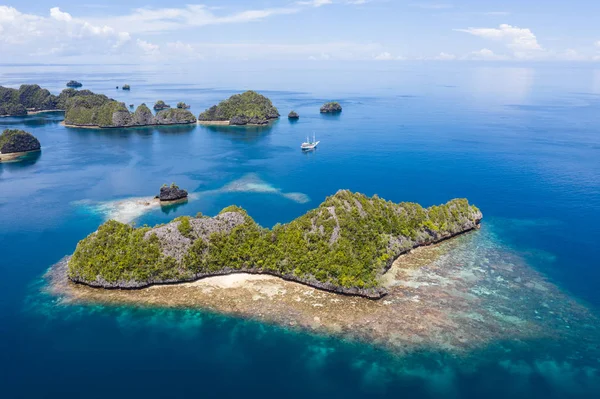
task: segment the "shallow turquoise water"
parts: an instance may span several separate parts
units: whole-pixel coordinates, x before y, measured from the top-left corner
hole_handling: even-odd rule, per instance
[[[0,66],[0,86],[35,82],[58,93],[65,81],[76,78],[88,88],[131,104],[186,101],[194,114],[238,91],[251,88],[268,95],[284,116],[293,108],[302,116],[296,124],[284,118],[267,128],[164,127],[159,129],[103,130],[67,129],[59,125],[61,114],[43,114],[33,117],[0,119],[0,129],[19,126],[35,134],[44,146],[41,155],[23,163],[0,164],[0,335],[0,350],[4,358],[0,380],[7,397],[110,396],[178,397],[183,396],[311,396],[470,397],[585,397],[597,394],[600,363],[595,352],[574,364],[572,345],[561,351],[545,339],[523,348],[517,342],[497,343],[458,360],[436,349],[397,360],[379,349],[198,311],[56,306],[54,298],[39,293],[41,275],[110,215],[133,219],[139,224],[161,223],[179,215],[212,214],[233,203],[244,207],[263,226],[292,220],[342,187],[396,201],[415,201],[427,206],[457,197],[466,197],[485,212],[484,229],[493,229],[495,235],[480,235],[517,255],[595,313],[600,305],[599,282],[600,189],[600,71],[588,67],[414,64],[380,65],[369,64],[301,66],[275,65],[268,69],[253,65],[203,66],[198,70],[181,67],[93,66]],[[113,201],[155,195],[161,184],[174,182],[194,193],[192,202],[169,210],[117,212]],[[339,100],[345,109],[340,116],[320,116],[317,108],[326,100]],[[322,143],[316,153],[302,154],[298,144],[314,132]],[[126,83],[133,87],[129,93],[113,89]]]

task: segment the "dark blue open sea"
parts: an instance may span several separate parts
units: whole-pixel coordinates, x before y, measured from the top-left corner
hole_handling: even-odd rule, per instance
[[[20,163],[0,164],[0,398],[111,398],[254,397],[531,398],[600,398],[600,331],[597,320],[600,301],[600,68],[585,64],[385,63],[234,64],[190,66],[0,66],[0,85],[13,87],[33,82],[58,93],[70,78],[84,82],[84,87],[130,104],[187,101],[195,114],[237,92],[251,88],[269,96],[284,117],[293,108],[302,116],[296,124],[282,118],[271,126],[259,128],[172,127],[119,130],[68,129],[60,125],[62,114],[43,114],[21,118],[0,118],[0,129],[19,128],[32,132],[42,142],[42,154]],[[45,271],[75,248],[78,241],[96,229],[109,216],[143,223],[160,224],[180,215],[215,214],[229,204],[241,205],[263,226],[291,221],[342,187],[395,201],[414,201],[426,206],[465,196],[483,211],[485,218],[477,246],[493,245],[540,274],[589,311],[585,334],[567,345],[555,345],[549,336],[524,342],[507,336],[501,351],[495,342],[460,356],[443,352],[444,348],[421,349],[400,358],[372,345],[302,332],[194,309],[156,309],[92,305],[63,305],[43,290]],[[162,184],[173,182],[193,192],[195,200],[166,212],[116,208],[116,200],[154,195]],[[338,100],[345,110],[338,116],[320,116],[318,109],[326,100]],[[322,144],[315,153],[301,153],[299,144],[314,132]],[[114,89],[126,83],[132,86],[130,93]]]

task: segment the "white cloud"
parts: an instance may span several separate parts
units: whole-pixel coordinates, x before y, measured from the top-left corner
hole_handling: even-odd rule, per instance
[[[383,52],[373,58],[376,60],[393,60],[394,58],[391,53],[387,52]]]
[[[491,50],[486,48],[483,48],[483,49],[469,53],[465,58],[464,56],[465,59],[474,60],[504,60],[508,59],[508,57],[504,55],[500,55],[495,53]]]
[[[136,41],[137,46],[147,55],[158,55],[160,51],[160,47],[157,45],[144,40],[138,39]]]
[[[596,42],[595,45],[595,46],[600,48],[600,40]]]
[[[454,8],[454,5],[447,3],[412,3],[414,4],[410,4],[410,6],[424,9],[433,10],[442,10]]]
[[[442,52],[437,56],[433,58],[436,60],[440,60],[444,61],[455,60],[456,58],[457,57],[453,54],[448,53],[444,52]]]
[[[55,7],[50,9],[50,13],[51,17],[59,21],[63,21],[68,22],[72,20],[72,16],[69,13],[63,12],[58,8],[60,7]]]
[[[70,14],[62,11],[57,7],[51,8],[48,17],[23,13],[12,7],[0,6],[0,43],[7,44],[2,48],[3,56],[7,57],[13,54],[23,56],[27,54],[40,55],[48,54],[61,55],[70,55],[109,52],[122,46],[131,39],[129,33],[124,31],[118,31],[107,25],[97,25],[81,19],[75,18]]]
[[[497,28],[479,28],[455,29],[455,31],[463,32],[486,39],[500,42],[506,45],[507,47],[516,52],[526,52],[543,50],[538,42],[536,37],[530,29],[522,28],[506,24],[502,24]]]
[[[320,7],[324,5],[332,4],[334,2],[331,0],[313,0],[309,1],[301,1],[297,2],[297,4],[305,6]]]

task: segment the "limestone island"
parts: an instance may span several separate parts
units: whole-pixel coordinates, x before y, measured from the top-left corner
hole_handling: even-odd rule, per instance
[[[137,289],[153,285],[189,282],[207,277],[237,273],[266,274],[334,293],[377,299],[387,295],[387,289],[381,283],[381,278],[398,256],[417,247],[432,244],[477,228],[482,218],[482,213],[465,199],[455,199],[443,205],[424,208],[414,203],[392,203],[375,196],[371,198],[345,190],[341,190],[314,209],[287,224],[279,224],[270,229],[260,227],[242,208],[231,206],[224,209],[215,217],[180,217],[165,225],[138,228],[111,220],[100,226],[98,230],[79,242],[75,251],[68,261],[68,277],[70,281],[93,287],[109,289]]]
[[[340,104],[337,102],[328,102],[323,105],[320,109],[320,113],[338,113],[342,112],[342,108]]]
[[[70,80],[72,81],[67,82],[66,86],[72,88],[78,88],[83,86],[83,84],[77,81],[74,80]]]
[[[161,187],[159,195],[155,198],[158,198],[161,204],[178,203],[187,201],[188,197],[188,193],[185,189],[180,189],[174,182],[169,186],[165,184]]]
[[[155,104],[153,108],[158,111],[161,110],[165,109],[170,108],[170,105],[166,104],[164,101],[160,100],[158,100]]]
[[[64,125],[70,127],[105,128],[120,128],[142,126],[151,126],[185,124],[191,124],[196,123],[196,118],[192,113],[186,110],[176,109],[168,109],[162,110],[154,115],[150,109],[143,103],[132,113],[128,110],[124,103],[113,100],[101,95],[95,95],[93,96],[81,96],[73,98],[69,103],[65,115]]]
[[[14,129],[6,129],[0,136],[0,162],[17,160],[32,152],[37,152],[41,150],[41,146],[39,140],[29,133],[22,130]]]
[[[243,93],[234,95],[218,104],[211,107],[204,112],[200,114],[198,119],[201,124],[234,125],[266,125],[272,120],[279,118],[280,114],[267,97],[253,91],[247,91]]]
[[[299,119],[299,114],[292,110],[288,115],[288,119]]]
[[[130,85],[126,84],[122,86],[122,90],[125,90],[129,91],[130,89]],[[117,87],[118,89],[118,86]]]
[[[64,111],[66,106],[67,100],[73,97],[82,95],[93,94],[88,90],[83,90],[79,91],[72,88],[63,90],[60,95],[56,96],[51,93],[46,89],[34,84],[35,85],[21,85],[19,89],[8,88],[0,86],[0,116],[24,116],[41,112]]]
[[[192,107],[184,102],[178,102],[177,104],[177,108],[184,109],[188,109]]]

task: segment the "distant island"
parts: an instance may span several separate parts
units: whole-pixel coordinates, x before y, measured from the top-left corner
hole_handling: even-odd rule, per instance
[[[424,208],[414,203],[392,203],[376,196],[371,197],[341,189],[316,208],[287,224],[277,225],[271,229],[262,228],[241,208],[234,206],[227,207],[214,217],[180,217],[165,225],[137,228],[111,220],[101,225],[97,231],[81,241],[68,262],[68,278],[74,282],[100,288],[141,288],[151,285],[193,281],[204,277],[237,273],[269,274],[327,291],[376,299],[383,297],[387,292],[378,280],[398,256],[420,246],[432,244],[476,228],[482,218],[482,213],[465,199],[455,199],[443,205]]]
[[[132,114],[124,103],[116,101],[102,94],[96,94],[88,90],[65,89],[57,96],[42,88],[38,85],[23,85],[18,89],[0,87],[0,116],[24,116],[32,113],[52,111],[65,111],[64,125],[70,127],[109,128],[162,125],[187,124],[196,123],[196,117],[190,112],[183,109],[163,109],[155,115],[145,104],[141,104]]]
[[[52,94],[46,89],[34,84],[35,85],[21,85],[19,89],[8,88],[0,86],[0,116],[24,116],[34,113],[53,111],[63,111],[67,108],[69,100],[78,96],[82,96],[95,95],[90,90],[76,90],[72,88],[63,90],[58,96]]]
[[[6,129],[0,136],[0,162],[15,160],[22,157],[28,153],[40,151],[41,147],[39,140],[29,133],[22,130],[14,129]]]
[[[188,109],[192,107],[184,102],[178,102],[177,104],[177,108],[184,109]]]
[[[170,105],[166,104],[164,101],[160,100],[158,100],[155,104],[153,108],[155,109],[153,110],[161,110],[165,109],[170,108]]]
[[[320,113],[338,113],[342,111],[342,109],[341,105],[337,102],[328,102],[323,105],[320,109]]]
[[[299,119],[299,114],[292,110],[288,115],[288,119]]]
[[[240,125],[263,125],[267,124],[272,120],[279,118],[280,114],[267,97],[253,91],[247,91],[243,93],[234,95],[218,104],[211,107],[199,115],[198,119],[201,124],[217,124]]]
[[[130,90],[130,85],[126,84],[122,86],[122,90]],[[117,87],[118,89],[118,86]]]
[[[72,80],[68,82],[67,82],[66,86],[72,88],[78,88],[83,86],[83,84],[77,81]]]

